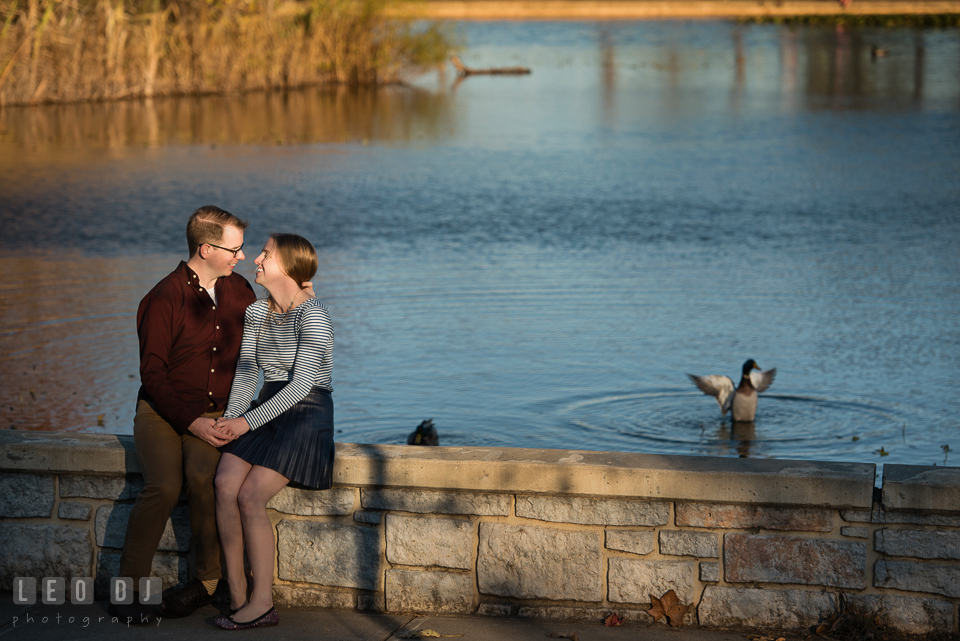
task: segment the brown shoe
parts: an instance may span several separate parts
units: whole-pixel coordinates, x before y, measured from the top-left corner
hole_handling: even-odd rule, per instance
[[[159,608],[161,614],[166,617],[173,618],[181,618],[191,615],[199,608],[209,604],[213,599],[213,595],[209,594],[200,580],[195,579],[182,588],[165,595]]]
[[[148,623],[155,619],[156,614],[151,606],[142,604],[135,598],[133,603],[129,604],[110,604],[110,614],[118,619],[119,622],[130,625],[138,625]]]

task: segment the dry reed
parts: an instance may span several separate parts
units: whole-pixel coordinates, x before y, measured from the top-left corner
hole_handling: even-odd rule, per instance
[[[427,26],[387,16],[387,0],[84,0],[0,0],[0,105],[27,104],[232,92],[271,88],[289,88],[328,82],[355,84],[389,83],[444,61],[452,49],[450,35],[435,25]]]

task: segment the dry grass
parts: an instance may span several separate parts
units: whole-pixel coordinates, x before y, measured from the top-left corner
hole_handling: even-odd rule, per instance
[[[394,82],[406,75],[439,64],[452,52],[451,37],[437,26],[418,27],[413,22],[386,17],[387,0],[316,0],[276,2],[272,0],[0,0],[0,104],[27,104],[246,91],[269,88],[289,88],[328,82],[367,84]]]

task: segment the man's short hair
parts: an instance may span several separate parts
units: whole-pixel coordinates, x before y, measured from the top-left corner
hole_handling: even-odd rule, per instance
[[[238,228],[242,231],[248,227],[248,222],[240,219],[234,215],[218,207],[210,205],[202,207],[195,211],[189,218],[186,229],[189,255],[194,256],[202,244],[218,244],[222,239],[225,226],[233,226]]]

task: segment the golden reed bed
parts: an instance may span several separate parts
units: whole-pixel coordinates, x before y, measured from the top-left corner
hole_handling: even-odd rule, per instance
[[[319,0],[282,2],[249,0],[0,0],[0,105],[26,104],[245,91],[269,88],[288,88],[328,82],[363,84],[394,82],[410,72],[440,63],[451,52],[450,39],[440,26],[416,26],[411,19],[388,15],[388,0]]]

